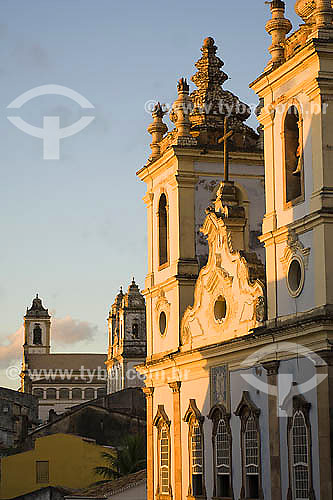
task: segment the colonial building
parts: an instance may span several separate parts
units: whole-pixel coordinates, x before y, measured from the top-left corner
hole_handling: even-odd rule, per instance
[[[333,85],[333,12],[330,0],[297,0],[295,9],[305,23],[287,39],[292,24],[285,18],[285,4],[280,0],[273,0],[270,4],[272,18],[265,27],[272,38],[272,60],[252,86],[262,101],[258,113],[264,132],[265,184],[261,150],[262,138],[244,124],[249,112],[233,93],[223,90],[225,75],[212,38],[204,40],[201,58],[196,64],[198,71],[192,80],[198,88],[190,93],[185,78],[178,83],[178,97],[170,115],[176,127],[168,133],[161,107],[157,104],[149,131],[152,135],[152,155],[137,176],[147,184],[148,272],[144,293],[147,309],[147,359],[138,369],[146,378],[144,391],[147,398],[148,500],[199,499],[332,500],[333,408],[333,290],[330,249],[333,239],[332,169]],[[261,225],[264,254],[255,238]]]
[[[38,425],[38,400],[32,394],[25,394],[6,388],[0,387],[0,457],[3,451],[18,447],[20,446],[27,436],[28,432]]]
[[[106,386],[105,354],[87,354],[83,353],[67,354],[56,354],[50,353],[51,337],[51,317],[37,294],[33,301],[24,318],[24,332],[23,359],[21,375],[21,392],[32,394],[39,398],[39,418],[45,421],[51,409],[59,414],[74,405],[96,398],[105,394]]]
[[[136,370],[135,366],[143,362],[146,355],[146,315],[145,300],[140,291],[133,278],[126,294],[121,289],[112,305],[109,313],[108,324],[109,339],[108,356],[106,363],[108,378],[107,390],[108,394],[123,390],[129,387],[141,387],[143,384],[143,379]]]

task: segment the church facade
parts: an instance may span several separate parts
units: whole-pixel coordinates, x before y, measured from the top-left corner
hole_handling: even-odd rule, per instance
[[[23,357],[21,376],[21,392],[32,394],[38,397],[39,417],[43,422],[48,419],[50,409],[58,413],[62,413],[73,406],[104,395],[106,391],[106,383],[105,354],[68,353],[60,354],[50,352],[51,340],[51,317],[47,309],[43,307],[42,301],[37,294],[32,303],[31,307],[27,309],[24,319],[24,334]]]
[[[258,117],[261,124],[258,134],[244,124],[249,111],[234,95],[222,88],[226,78],[213,38],[206,38],[202,48],[202,56],[196,64],[198,72],[191,78],[197,89],[190,93],[185,78],[178,82],[178,96],[169,116],[176,126],[169,132],[163,121],[164,110],[158,104],[153,111],[153,122],[148,129],[152,136],[152,154],[137,176],[147,184],[148,268],[145,290],[147,321],[147,358],[138,370],[145,376],[147,419],[148,500],[248,499],[255,500],[332,500],[333,428],[333,290],[330,251],[333,242],[331,145],[333,85],[333,12],[330,0],[297,0],[295,9],[305,23],[287,38],[292,24],[285,17],[285,4],[280,0],[270,2],[272,18],[265,27],[272,37],[271,62],[251,86],[260,98]]]

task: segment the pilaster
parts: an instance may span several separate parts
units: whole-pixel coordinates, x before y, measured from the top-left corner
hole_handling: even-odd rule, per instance
[[[154,500],[154,446],[153,423],[153,399],[154,387],[143,387],[142,390],[146,396],[147,414],[147,500]]]
[[[173,395],[173,407],[174,429],[174,447],[173,445],[174,453],[175,475],[175,500],[182,500],[182,458],[181,435],[181,423],[180,400],[180,395],[181,381],[169,383],[169,387],[172,389]]]
[[[270,394],[268,396],[268,407],[269,429],[270,466],[271,500],[282,500],[281,491],[281,470],[280,447],[280,433],[279,420],[277,408],[277,396]],[[273,361],[264,363],[262,364],[267,373],[267,382],[269,385],[277,387],[277,381],[280,362],[278,361]]]
[[[332,481],[333,477],[333,351],[319,354],[326,364],[316,365],[317,376],[327,376],[317,387],[317,401],[318,423],[319,464],[320,472],[320,499],[332,500],[333,496],[333,485]]]

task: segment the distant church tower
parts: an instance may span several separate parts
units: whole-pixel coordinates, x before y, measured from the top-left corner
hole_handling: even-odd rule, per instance
[[[36,297],[33,299],[32,306],[28,308],[24,317],[24,354],[50,354],[50,316],[48,312],[48,309],[44,308],[41,300],[36,293]]]
[[[108,320],[109,341],[108,356],[106,363],[108,374],[107,393],[113,393],[122,390],[128,387],[135,387],[142,386],[143,382],[136,370],[135,366],[144,362],[146,355],[146,315],[145,300],[140,291],[133,278],[133,280],[125,295],[121,289],[111,307]]]

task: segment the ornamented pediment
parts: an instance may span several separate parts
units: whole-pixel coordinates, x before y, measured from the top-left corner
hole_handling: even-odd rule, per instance
[[[224,213],[217,213],[212,209],[208,213],[201,231],[208,238],[209,256],[207,264],[200,272],[196,284],[194,296],[194,305],[186,310],[183,317],[181,327],[181,338],[183,346],[187,345],[191,348],[197,346],[211,344],[248,334],[250,330],[259,326],[265,320],[265,306],[263,278],[264,274],[263,266],[255,253],[249,253],[234,250],[232,242],[233,238],[230,228],[230,218],[228,222]],[[234,208],[233,227],[243,227],[244,222],[240,213]]]

